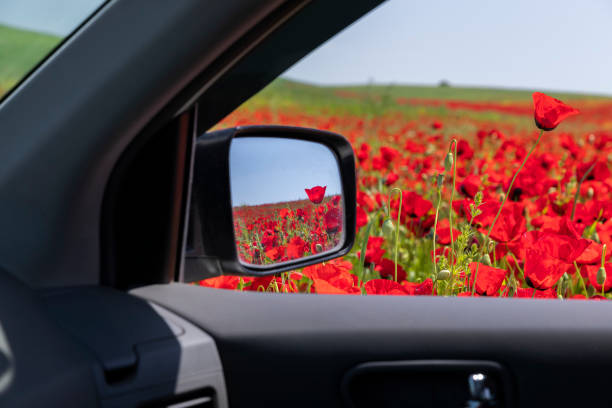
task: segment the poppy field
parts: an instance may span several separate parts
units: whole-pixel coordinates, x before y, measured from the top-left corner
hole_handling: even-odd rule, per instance
[[[584,95],[452,88],[386,87],[319,88],[279,79],[223,120],[218,127],[252,124],[277,124],[317,128],[340,133],[350,141],[355,151],[357,179],[357,239],[353,250],[345,257],[275,276],[252,278],[225,276],[203,280],[200,285],[225,289],[319,294],[477,296],[601,300],[612,297],[612,134],[612,98]],[[298,215],[299,205],[281,215],[282,205],[265,215],[266,222],[236,225],[237,244],[243,246],[242,257],[259,263],[317,252],[317,243],[312,240],[310,220]],[[331,197],[321,207],[309,202],[302,203],[321,217],[313,224],[319,239],[330,239],[330,230],[326,230],[324,212],[334,208]],[[255,221],[261,217],[254,208],[243,218]],[[275,237],[265,246],[260,237]]]

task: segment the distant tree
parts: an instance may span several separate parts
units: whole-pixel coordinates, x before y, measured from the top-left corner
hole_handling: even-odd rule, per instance
[[[451,86],[448,80],[444,79],[443,79],[438,83],[438,87],[449,87]]]

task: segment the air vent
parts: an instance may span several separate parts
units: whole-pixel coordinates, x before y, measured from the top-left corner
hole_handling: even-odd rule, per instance
[[[214,391],[208,388],[206,389],[199,390],[192,392],[186,393],[150,402],[141,406],[141,408],[216,408]]]

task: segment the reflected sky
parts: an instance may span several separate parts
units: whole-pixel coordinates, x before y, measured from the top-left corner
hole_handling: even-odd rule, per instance
[[[230,173],[232,202],[233,206],[262,204],[307,199],[304,189],[319,185],[327,186],[326,195],[341,194],[341,183],[337,159],[331,150],[322,144],[300,140],[276,138],[250,137],[233,139],[230,151]]]

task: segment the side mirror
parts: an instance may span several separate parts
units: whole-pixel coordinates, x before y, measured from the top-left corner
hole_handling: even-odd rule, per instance
[[[222,274],[265,275],[296,269],[346,254],[353,246],[355,235],[355,203],[356,193],[354,155],[350,143],[341,136],[333,133],[311,129],[277,126],[248,126],[208,132],[197,139],[190,206],[187,246],[182,274],[182,281],[190,282]]]

